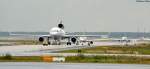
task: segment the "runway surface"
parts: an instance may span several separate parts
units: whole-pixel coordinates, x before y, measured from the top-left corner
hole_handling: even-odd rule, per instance
[[[81,45],[51,45],[47,46],[39,45],[21,45],[7,46],[0,46],[0,53],[17,53],[32,52],[38,52],[47,51],[52,52],[64,50],[76,49],[81,48],[85,48],[99,46],[101,46],[110,45],[108,46],[113,45],[120,45],[120,43],[114,42],[95,42],[93,45],[89,46],[87,44]]]
[[[77,56],[80,54],[78,53],[36,53],[32,52],[34,53],[13,53],[10,55],[15,56],[42,56],[46,55],[55,56],[66,56],[64,57],[69,56]],[[86,53],[82,53],[82,55],[87,56],[125,56],[129,57],[130,56],[135,57],[139,57],[142,58],[140,57],[146,58],[150,58],[150,55],[145,55],[131,54],[94,54]]]
[[[0,69],[150,69],[150,65],[146,65],[132,64],[102,64],[88,63],[46,63],[32,62],[4,62],[2,63],[1,61],[0,65]]]
[[[122,45],[122,43],[116,42],[94,42],[94,44],[90,46],[86,45],[88,44],[80,45],[51,45],[47,46],[39,45],[22,45],[8,46],[0,46],[0,56],[2,56],[6,54],[7,53],[11,54],[13,56],[40,56],[44,54],[54,55],[53,54],[53,53],[59,51],[67,50],[74,49],[89,48],[99,46],[107,46],[118,45]],[[58,54],[54,54],[55,55],[61,56]],[[66,54],[62,54],[60,55],[64,55]]]

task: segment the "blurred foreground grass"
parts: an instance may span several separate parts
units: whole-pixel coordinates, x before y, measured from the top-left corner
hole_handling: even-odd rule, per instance
[[[120,56],[85,56],[87,57],[83,56],[68,56],[70,57],[66,57],[66,62],[81,63],[116,63],[131,64],[150,64],[150,58],[135,57]]]
[[[81,55],[83,56],[69,56],[64,58],[66,59],[65,63],[114,63],[129,64],[150,64],[150,58],[135,57],[120,56],[85,56]],[[0,62],[44,62],[42,58],[43,57],[37,56],[11,56],[7,57],[5,56],[1,56],[0,58]]]
[[[42,62],[42,58],[38,56],[0,56],[0,62]]]
[[[135,47],[135,45],[121,46],[114,46],[116,45],[112,46],[102,46],[87,48],[83,49],[79,49],[81,50],[81,53],[89,53],[104,54],[143,54],[147,55],[145,54],[150,55],[150,44],[141,44],[137,45]],[[61,53],[78,53],[78,50],[67,50],[65,51],[61,51]]]

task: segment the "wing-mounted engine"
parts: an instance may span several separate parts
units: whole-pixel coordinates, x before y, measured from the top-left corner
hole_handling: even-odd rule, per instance
[[[62,24],[62,20],[58,25],[59,28],[64,29],[64,25]]]
[[[39,42],[43,43],[43,46],[47,45],[45,46],[50,45],[49,38],[50,37],[46,37],[42,36],[44,37],[39,37]]]
[[[43,42],[44,41],[44,37],[39,37],[39,42]]]
[[[71,38],[71,42],[75,44],[77,42],[77,38],[73,37]]]

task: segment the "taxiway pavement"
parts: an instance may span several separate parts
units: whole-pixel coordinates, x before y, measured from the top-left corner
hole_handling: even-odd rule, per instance
[[[41,55],[49,53],[50,54],[54,52],[66,50],[77,49],[85,48],[89,48],[99,46],[108,46],[117,45],[115,46],[120,45],[122,45],[122,43],[118,42],[94,42],[94,44],[90,46],[86,45],[88,44],[80,45],[51,45],[47,46],[39,45],[22,45],[8,46],[0,46],[0,55],[2,56],[8,53],[13,55],[14,56],[19,56],[17,55],[24,56],[29,56],[33,55],[34,57],[34,55],[39,56],[37,55],[41,56]]]
[[[0,69],[149,69],[150,67],[150,65],[131,64],[103,64],[89,63],[46,63],[32,62],[1,62],[0,65]]]

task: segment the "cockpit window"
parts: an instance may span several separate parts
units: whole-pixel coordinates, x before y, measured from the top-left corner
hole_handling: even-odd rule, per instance
[[[51,32],[59,32],[61,30],[56,29],[58,30],[54,30]]]

